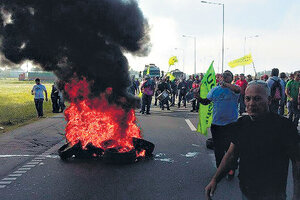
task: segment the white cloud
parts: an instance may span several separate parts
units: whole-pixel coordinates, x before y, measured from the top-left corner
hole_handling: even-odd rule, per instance
[[[129,61],[129,65],[134,69],[140,71],[144,69],[145,64],[153,63],[160,67],[163,70],[167,70],[168,58],[172,56],[174,52],[174,48],[176,47],[178,43],[176,23],[173,19],[169,18],[151,18],[149,22],[151,29],[151,36],[152,50],[149,56],[145,57],[146,58],[133,57],[130,55],[126,55]]]

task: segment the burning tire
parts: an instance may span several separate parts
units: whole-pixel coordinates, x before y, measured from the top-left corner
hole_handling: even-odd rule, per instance
[[[133,138],[133,144],[136,150],[139,152],[143,150],[147,151],[145,153],[146,158],[147,157],[151,157],[154,150],[155,145],[152,143],[143,139],[135,138]]]
[[[74,156],[78,155],[81,150],[81,142],[79,142],[73,146],[70,145],[70,143],[68,143],[62,146],[58,151],[58,153],[61,159],[64,160],[65,160]]]
[[[104,152],[103,156],[103,160],[105,163],[116,164],[128,164],[133,163],[135,162],[137,157],[136,154],[136,150],[132,150],[128,152],[119,152],[115,149],[108,149]]]
[[[127,164],[136,162],[144,158],[148,158],[152,157],[152,155],[155,145],[152,143],[143,139],[137,138],[132,138],[134,149],[126,152],[122,152],[117,148],[109,148],[104,151],[103,149],[96,147],[90,143],[83,149],[80,141],[73,146],[68,143],[62,146],[58,151],[59,155],[63,161],[71,158],[82,159],[92,159],[90,158],[103,159],[104,163],[117,164]]]

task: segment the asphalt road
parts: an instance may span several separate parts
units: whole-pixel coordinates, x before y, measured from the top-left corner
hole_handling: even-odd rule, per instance
[[[0,199],[7,200],[47,199],[72,200],[80,199],[123,200],[173,199],[184,200],[204,199],[204,189],[216,170],[213,151],[206,149],[205,144],[206,137],[192,130],[197,126],[198,113],[190,113],[188,109],[183,108],[179,109],[173,107],[171,111],[161,111],[154,107],[150,116],[143,115],[137,113],[138,122],[143,130],[143,135],[146,140],[153,142],[156,146],[154,152],[155,156],[152,160],[142,161],[134,164],[118,165],[106,164],[100,161],[90,160],[76,160],[65,162],[58,157],[57,150],[65,142],[63,137],[65,122],[63,116],[59,115],[36,122],[0,136]],[[242,198],[238,185],[238,178],[236,177],[231,182],[225,179],[219,184],[214,199],[229,200],[237,200]],[[292,179],[289,175],[287,192],[289,200],[292,193]]]

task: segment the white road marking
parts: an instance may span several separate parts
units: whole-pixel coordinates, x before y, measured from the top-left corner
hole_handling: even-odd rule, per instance
[[[18,170],[22,171],[25,170],[30,170],[32,168],[19,168]]]
[[[16,171],[12,173],[20,174],[18,173],[23,174],[27,172],[28,171]]]
[[[15,177],[19,177],[23,175],[21,174],[9,174],[11,175],[7,175],[10,176]]]
[[[46,159],[46,157],[52,158],[53,157],[48,154],[38,155],[12,155],[8,154],[10,155],[0,155],[0,158],[5,158],[20,157],[35,157],[34,160],[42,160]]]
[[[35,165],[25,165],[22,167],[27,168],[27,167],[30,168],[35,167]]]
[[[187,158],[198,157],[196,156],[200,153],[198,152],[188,152],[188,153],[184,155],[182,154],[180,155],[187,157]]]
[[[31,162],[27,163],[27,165],[35,165],[40,163],[38,162]]]
[[[187,123],[191,130],[192,131],[196,131],[197,130],[189,119],[185,119],[186,123]]]
[[[52,151],[50,152],[51,151],[44,153],[41,155],[0,155],[0,158],[6,158],[21,157],[36,157],[30,162],[37,162],[35,161],[39,162],[47,158],[59,158],[59,156],[55,155],[51,155],[49,154],[53,152]],[[60,145],[62,145],[61,143]]]
[[[35,158],[26,164],[24,165],[16,171],[11,174],[9,174],[7,178],[3,178],[1,182],[0,180],[0,189],[5,188],[7,184],[9,184],[13,181],[27,172],[27,170],[31,170],[31,168],[36,166],[37,164],[41,165],[45,164],[42,161],[47,158],[57,158],[60,156],[55,156],[50,154],[60,148],[61,145],[64,144],[64,140],[63,140],[52,147],[40,155],[0,155],[0,158],[4,158],[23,157],[35,157]]]
[[[41,159],[42,160],[46,158],[45,156],[39,156],[34,159]]]
[[[0,155],[0,158],[15,157],[33,157],[37,155]]]
[[[7,185],[11,183],[13,181],[0,181],[0,185]]]
[[[18,179],[16,178],[3,178],[2,181],[12,181]]]

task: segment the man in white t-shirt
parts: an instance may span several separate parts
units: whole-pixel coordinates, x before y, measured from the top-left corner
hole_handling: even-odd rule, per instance
[[[44,93],[45,91],[45,100],[48,101],[47,92],[46,87],[40,83],[40,79],[38,78],[35,79],[36,85],[34,85],[31,91],[31,94],[34,95],[34,99],[35,105],[37,112],[39,118],[43,117],[43,109]]]

